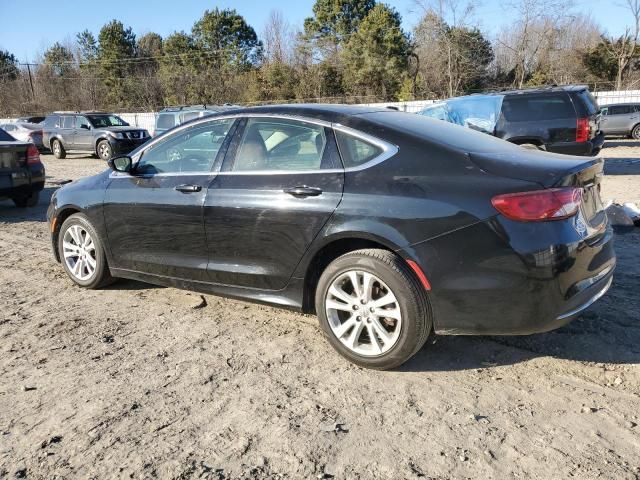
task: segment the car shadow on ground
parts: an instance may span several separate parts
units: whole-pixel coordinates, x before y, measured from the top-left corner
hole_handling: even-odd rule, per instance
[[[603,143],[603,148],[622,147],[640,147],[640,140],[626,140],[622,138],[618,138],[616,139],[606,140],[604,144]]]
[[[45,187],[40,193],[38,205],[34,207],[19,208],[10,200],[0,201],[0,222],[12,223],[25,222],[46,222],[46,213],[53,193],[59,186],[54,187]]]
[[[640,174],[640,158],[626,158],[622,157],[618,158],[615,157],[611,158],[605,158],[604,171],[605,175],[636,175]]]
[[[550,357],[582,362],[625,364],[640,364],[640,292],[637,287],[640,282],[640,229],[636,228],[634,232],[615,236],[618,263],[612,287],[604,297],[570,324],[552,332],[526,336],[501,337],[433,336],[416,356],[400,368],[399,371],[450,371],[483,368],[519,363],[538,357]]]

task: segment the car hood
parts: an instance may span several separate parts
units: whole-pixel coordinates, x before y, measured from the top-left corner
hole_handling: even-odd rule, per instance
[[[97,127],[98,131],[99,130],[114,132],[121,132],[136,131],[140,131],[145,130],[144,128],[131,126],[114,126],[112,127]]]

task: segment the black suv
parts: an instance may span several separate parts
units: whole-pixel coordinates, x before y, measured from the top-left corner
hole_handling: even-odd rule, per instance
[[[510,91],[453,98],[427,106],[420,114],[460,125],[487,133],[519,145],[565,154],[578,155],[597,155],[604,144],[604,135],[600,128],[600,111],[598,105],[586,86],[562,86]]]
[[[81,113],[63,112],[48,115],[43,124],[43,144],[52,151],[56,158],[65,158],[67,152],[73,151],[91,153],[96,155],[107,161],[115,155],[128,153],[149,140],[150,136],[147,130],[133,127],[116,115],[102,112],[85,112]]]

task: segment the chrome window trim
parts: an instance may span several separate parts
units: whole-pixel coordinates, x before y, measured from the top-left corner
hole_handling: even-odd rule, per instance
[[[206,176],[229,175],[278,175],[342,173],[357,172],[373,167],[396,155],[399,151],[399,147],[395,145],[371,135],[338,123],[333,123],[318,119],[295,115],[260,113],[237,113],[233,114],[227,114],[213,118],[209,116],[203,117],[186,125],[181,125],[175,128],[170,137],[186,129],[206,123],[220,120],[244,118],[272,118],[299,121],[318,125],[339,131],[372,144],[382,149],[382,153],[362,165],[340,169],[310,170],[273,170],[200,172],[171,172],[137,176],[119,172],[113,172],[109,178],[142,178],[166,176]],[[150,141],[143,150],[138,153],[133,164],[137,164],[143,153],[164,138],[160,137]]]

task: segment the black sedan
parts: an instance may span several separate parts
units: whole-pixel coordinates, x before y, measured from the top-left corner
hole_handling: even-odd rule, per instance
[[[19,207],[26,207],[38,205],[40,191],[44,189],[45,175],[45,169],[40,160],[39,152],[34,144],[17,140],[0,128],[0,200],[11,199]]]
[[[339,353],[358,365],[380,369],[398,366],[420,349],[431,331],[441,334],[527,334],[550,330],[564,324],[604,294],[610,286],[615,263],[611,231],[598,193],[603,161],[526,150],[496,138],[428,118],[378,108],[320,105],[297,105],[241,109],[195,120],[165,133],[127,156],[110,160],[111,170],[63,186],[53,197],[48,213],[55,255],[74,282],[86,288],[100,288],[118,276],[317,313],[326,336]]]

